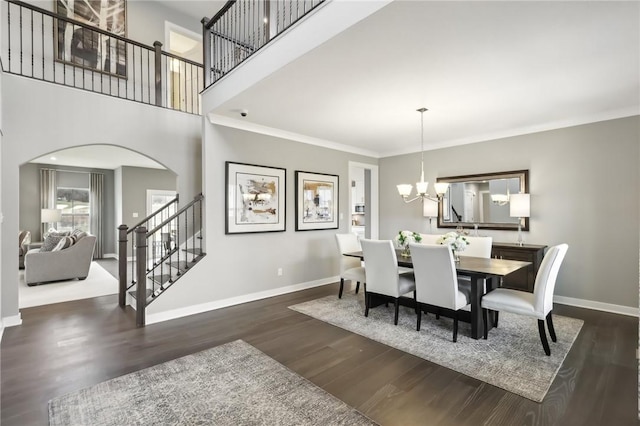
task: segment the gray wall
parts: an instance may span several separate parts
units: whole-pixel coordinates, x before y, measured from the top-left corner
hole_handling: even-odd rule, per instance
[[[147,194],[148,189],[177,191],[176,178],[176,174],[168,170],[152,169],[126,166],[128,167],[121,167],[122,185],[122,216],[124,223],[130,227],[140,222],[147,214],[146,210]],[[182,199],[181,205],[186,204],[189,200]],[[133,218],[133,212],[138,212],[138,218]]]
[[[3,107],[4,136],[1,148],[1,196],[5,219],[2,225],[3,235],[17,235],[19,230],[19,166],[43,155],[70,147],[97,144],[113,145],[129,149],[151,158],[177,174],[177,188],[181,196],[190,199],[202,191],[201,160],[201,129],[202,117],[168,110],[20,77],[4,74],[2,99]],[[3,318],[18,315],[18,293],[17,256],[2,256],[1,282]],[[15,239],[2,238],[2,253],[15,252]]]
[[[640,117],[632,117],[462,146],[425,152],[425,173],[430,183],[437,177],[525,169],[529,169],[531,201],[530,231],[523,234],[526,243],[550,245],[566,242],[570,247],[557,283],[555,295],[629,307],[638,307],[638,275],[639,191],[639,173]],[[397,194],[395,183],[415,180],[420,171],[411,165],[419,164],[419,153],[380,159],[380,238],[390,238],[401,229],[428,230],[428,221],[420,215],[421,204],[405,205]],[[516,242],[517,232],[484,230],[483,234],[492,235],[495,241]],[[433,232],[444,233],[445,229],[438,229]]]
[[[339,232],[347,232],[351,215],[349,203],[349,161],[377,164],[376,159],[282,139],[204,123],[205,147],[203,156],[207,166],[205,170],[206,232],[206,257],[184,277],[185,282],[170,288],[171,294],[157,299],[149,308],[149,314],[174,309],[184,308],[254,293],[267,292],[280,288],[336,276],[339,272],[339,258],[334,235]],[[225,161],[237,162],[286,168],[286,232],[278,232],[225,235]],[[339,229],[295,232],[295,170],[339,175],[339,211],[343,218],[339,220]],[[283,268],[283,276],[277,276],[277,268]]]
[[[32,241],[42,241],[40,222],[40,189],[39,174],[41,168],[61,170],[58,175],[58,186],[85,188],[89,188],[89,173],[95,172],[104,174],[104,201],[102,213],[104,231],[103,240],[104,254],[116,253],[116,240],[115,233],[110,231],[116,228],[114,202],[114,179],[113,170],[83,168],[43,164],[27,163],[20,166],[20,172],[19,195],[20,199],[19,226],[21,230],[30,230],[32,237]]]

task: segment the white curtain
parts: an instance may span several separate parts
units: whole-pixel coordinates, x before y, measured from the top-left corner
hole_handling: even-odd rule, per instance
[[[90,233],[96,236],[96,245],[94,253],[94,258],[99,259],[103,257],[103,223],[102,219],[103,215],[104,174],[99,173],[90,173],[90,210],[91,214],[90,219]]]
[[[52,169],[40,169],[40,209],[56,209],[57,191],[57,179],[56,170]],[[44,234],[47,232],[49,224],[45,223],[41,223],[41,236],[40,241],[44,240]]]

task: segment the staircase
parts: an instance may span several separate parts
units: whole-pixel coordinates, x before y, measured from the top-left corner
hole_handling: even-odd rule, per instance
[[[146,307],[160,296],[183,276],[206,255],[203,249],[203,238],[202,213],[204,196],[200,194],[188,204],[177,211],[178,197],[131,228],[124,225],[119,226],[119,285],[119,304],[123,307],[130,303],[136,310],[136,324],[141,327],[145,325],[145,315]]]

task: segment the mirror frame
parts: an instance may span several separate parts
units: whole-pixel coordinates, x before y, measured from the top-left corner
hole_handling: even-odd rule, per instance
[[[443,182],[454,183],[483,181],[501,179],[520,178],[520,187],[519,189],[521,193],[529,193],[529,177],[528,179],[529,170],[511,171],[490,173],[447,177],[440,177],[436,178],[436,182]],[[460,227],[473,229],[477,223],[479,229],[506,230],[518,231],[518,223],[494,223],[488,222],[484,223],[458,222],[443,222],[443,202],[438,202],[438,228],[456,228]],[[529,218],[520,218],[523,231],[529,231]]]

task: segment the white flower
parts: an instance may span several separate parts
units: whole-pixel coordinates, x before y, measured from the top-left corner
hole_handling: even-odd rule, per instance
[[[460,252],[460,251],[464,251],[466,247],[469,243],[465,236],[461,235],[456,232],[450,232],[443,235],[436,241],[438,244],[447,245],[453,250]]]
[[[419,243],[422,239],[419,233],[414,232],[406,230],[402,231],[399,231],[394,240],[395,240],[396,247],[401,248],[407,248],[410,243],[417,242]]]

